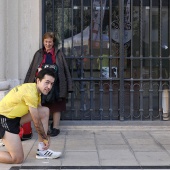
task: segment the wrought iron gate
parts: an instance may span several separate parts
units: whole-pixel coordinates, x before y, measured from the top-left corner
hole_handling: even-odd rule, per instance
[[[170,107],[169,102],[170,64],[170,51],[169,47],[170,35],[170,26],[169,24],[170,12],[169,8],[170,4],[169,0],[43,0],[43,19],[42,32],[51,31],[55,32],[58,38],[58,45],[65,53],[73,80],[74,84],[74,92],[68,96],[67,111],[62,114],[62,119],[75,120],[165,120],[169,120],[169,113]]]

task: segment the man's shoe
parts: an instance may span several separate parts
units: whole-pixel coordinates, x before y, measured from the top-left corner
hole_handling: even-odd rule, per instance
[[[60,157],[62,153],[60,152],[55,152],[51,150],[50,149],[41,151],[38,149],[37,148],[36,158],[39,159],[55,159]]]
[[[55,128],[54,127],[51,131],[50,136],[53,137],[57,136],[60,132],[60,130]]]

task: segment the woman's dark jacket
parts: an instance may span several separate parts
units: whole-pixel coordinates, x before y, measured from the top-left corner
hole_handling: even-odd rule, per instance
[[[60,49],[59,51],[56,47],[55,50],[55,57],[57,54],[56,60],[56,64],[58,68],[58,72],[59,86],[59,97],[62,98],[66,98],[68,93],[73,91],[72,85],[72,81],[68,66],[66,61],[64,55]],[[35,78],[35,75],[37,71],[38,66],[40,65],[43,59],[43,48],[41,49],[39,49],[35,54],[32,61],[25,78],[24,83],[29,83],[34,82]]]

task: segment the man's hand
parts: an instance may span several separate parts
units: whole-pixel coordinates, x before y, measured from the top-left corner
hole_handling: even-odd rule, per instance
[[[48,140],[46,139],[43,140],[44,145],[46,145],[42,148],[45,150],[47,150],[49,148],[50,144],[50,137],[48,135]]]

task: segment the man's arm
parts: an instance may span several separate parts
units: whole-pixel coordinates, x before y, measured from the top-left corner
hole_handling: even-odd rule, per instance
[[[42,138],[42,140],[48,140],[48,138],[47,134],[46,134],[42,123],[39,115],[38,110],[37,108],[29,107],[29,109],[33,122],[37,132]]]

